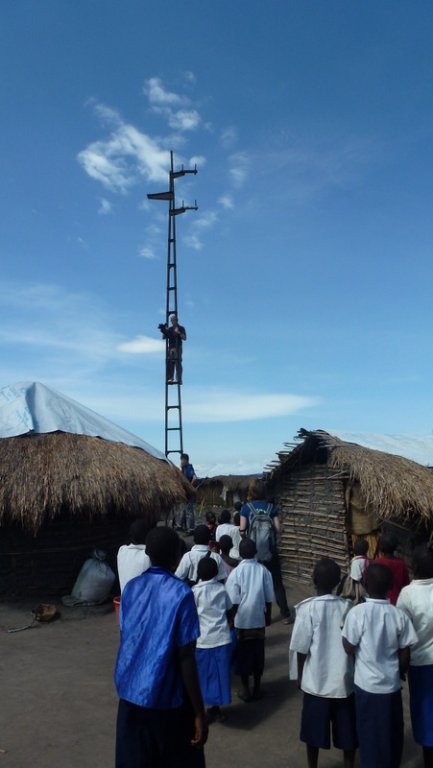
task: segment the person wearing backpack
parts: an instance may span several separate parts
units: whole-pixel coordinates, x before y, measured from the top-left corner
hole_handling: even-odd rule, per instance
[[[275,598],[279,608],[282,621],[286,624],[292,623],[291,612],[287,602],[286,592],[282,580],[281,568],[277,548],[277,536],[280,530],[280,521],[277,507],[266,500],[266,485],[260,478],[255,478],[250,483],[248,493],[248,500],[242,507],[240,513],[240,536],[247,536],[255,542],[257,551],[257,560],[269,570],[272,576]]]

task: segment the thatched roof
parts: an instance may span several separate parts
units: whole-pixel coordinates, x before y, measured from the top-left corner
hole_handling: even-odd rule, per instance
[[[229,491],[234,492],[246,492],[251,481],[260,475],[250,474],[252,475],[219,475],[205,478],[200,480],[200,488],[213,487],[225,488]]]
[[[30,434],[0,439],[0,526],[10,522],[18,523],[24,530],[36,534],[43,523],[64,514],[71,516],[102,517],[108,514],[130,517],[144,516],[155,522],[176,504],[185,501],[190,494],[190,485],[184,479],[180,471],[170,463],[154,457],[141,449],[99,438],[61,432],[53,432],[48,434]]]
[[[326,463],[350,481],[359,483],[360,490],[366,504],[382,519],[401,517],[418,517],[423,522],[432,524],[433,518],[433,471],[406,458],[363,447],[355,443],[343,441],[321,430],[311,431],[301,429],[298,436],[303,442],[289,451],[283,451],[278,454],[279,464],[270,471],[270,484],[276,483],[283,473],[295,471],[297,466],[312,463]]]

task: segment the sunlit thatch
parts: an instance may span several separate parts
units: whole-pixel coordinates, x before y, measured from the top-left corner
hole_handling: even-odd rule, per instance
[[[19,523],[23,530],[36,534],[43,523],[65,515],[93,519],[109,514],[132,518],[142,516],[153,522],[167,514],[173,506],[186,500],[190,492],[189,487],[179,470],[170,463],[157,459],[140,449],[98,438],[60,432],[45,434],[29,434],[17,437],[0,439],[0,526],[10,522]]]

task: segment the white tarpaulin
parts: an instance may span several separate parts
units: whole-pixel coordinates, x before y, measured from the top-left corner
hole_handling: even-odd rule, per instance
[[[136,436],[118,426],[86,407],[38,382],[20,382],[0,389],[0,439],[26,434],[30,432],[47,433],[58,431],[101,438],[140,448],[158,459],[166,460],[164,454]]]

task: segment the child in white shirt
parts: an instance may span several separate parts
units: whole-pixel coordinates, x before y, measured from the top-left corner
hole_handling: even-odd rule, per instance
[[[345,654],[341,641],[341,630],[346,616],[351,607],[351,602],[331,594],[341,579],[340,569],[337,563],[329,558],[321,558],[314,568],[313,579],[317,592],[317,597],[307,599],[296,606],[296,617],[289,649],[297,654],[298,686],[304,693],[300,739],[306,743],[308,768],[317,768],[320,749],[330,749],[330,728],[332,723],[333,744],[337,748],[344,751],[344,768],[353,768],[357,743],[354,696],[353,691],[353,661]]]
[[[140,575],[150,567],[150,560],[146,553],[145,541],[149,530],[149,525],[145,520],[137,519],[131,525],[129,531],[130,544],[121,546],[118,552],[117,559],[117,564],[120,587],[122,593],[127,582],[131,579]]]
[[[238,566],[232,571],[227,580],[226,589],[236,611],[234,621],[237,632],[238,645],[237,650],[237,670],[241,678],[242,688],[237,695],[245,702],[261,698],[261,683],[264,667],[265,626],[270,624],[272,602],[274,598],[272,577],[269,571],[256,560],[256,544],[251,539],[242,539],[240,546],[240,555],[242,559]],[[249,680],[253,675],[253,689],[251,694]]]
[[[424,764],[425,768],[433,768],[433,609],[433,542],[415,547],[412,558],[412,564],[414,579],[410,585],[403,587],[397,601],[397,605],[410,619],[418,636],[418,641],[411,650],[411,656],[408,676],[410,695],[410,708],[413,734],[415,742],[422,746]]]
[[[399,768],[403,749],[404,729],[401,690],[401,678],[408,669],[410,657],[410,649],[417,641],[417,635],[408,617],[400,610],[391,604],[386,596],[392,585],[392,573],[386,565],[374,563],[368,567],[365,579],[368,596],[365,603],[353,607],[347,616],[343,629],[343,644],[347,653],[355,655],[355,692],[356,714],[361,768]]]
[[[198,564],[203,557],[210,557],[217,563],[218,569],[218,581],[225,581],[226,577],[226,573],[222,559],[217,553],[212,552],[209,548],[209,543],[212,535],[208,525],[199,525],[194,530],[193,538],[194,544],[190,551],[184,554],[174,574],[182,580],[187,582],[191,585],[195,584],[198,579],[197,572]]]
[[[207,708],[207,717],[209,723],[217,720],[223,722],[226,718],[220,707],[231,703],[230,669],[232,649],[230,629],[228,621],[232,604],[223,584],[217,581],[218,567],[215,560],[209,557],[201,559],[198,565],[198,583],[192,588],[199,618],[200,626],[200,636],[197,641],[196,648],[196,660],[202,696]]]

